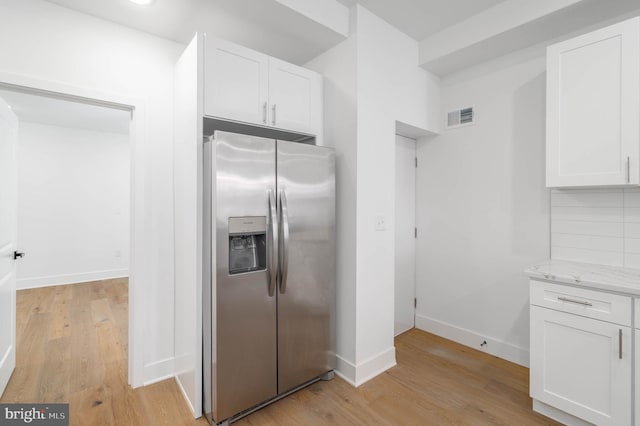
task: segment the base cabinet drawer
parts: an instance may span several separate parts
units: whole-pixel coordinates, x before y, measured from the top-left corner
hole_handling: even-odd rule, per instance
[[[586,421],[599,425],[623,426],[631,424],[632,402],[631,398],[632,374],[632,328],[537,306],[531,306],[531,357],[530,361],[531,397]]]
[[[576,287],[534,280],[530,280],[530,304],[604,321],[631,327],[632,313],[632,297]]]

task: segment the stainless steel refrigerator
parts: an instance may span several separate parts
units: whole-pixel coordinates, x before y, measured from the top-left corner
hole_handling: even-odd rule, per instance
[[[204,336],[204,412],[211,423],[222,423],[237,418],[316,380],[332,378],[335,365],[335,155],[333,149],[306,144],[217,131],[205,148],[205,223],[209,225],[205,235]]]

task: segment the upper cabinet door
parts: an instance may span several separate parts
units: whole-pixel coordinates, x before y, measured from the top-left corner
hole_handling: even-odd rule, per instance
[[[626,185],[640,185],[639,175],[640,117],[640,18],[634,18],[609,27],[550,46],[547,53],[547,187]]]
[[[269,58],[265,55],[232,43],[217,39],[207,39],[205,46],[204,89],[204,115],[263,125],[267,124],[268,94],[268,76]]]
[[[280,128],[298,132],[316,135],[321,133],[322,111],[322,80],[320,75],[312,71],[274,58],[270,58],[269,79],[270,125]]]

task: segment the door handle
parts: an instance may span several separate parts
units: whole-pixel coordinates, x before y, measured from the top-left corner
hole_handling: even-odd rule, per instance
[[[276,126],[276,117],[277,105],[275,104],[273,104],[272,109],[272,125]]]
[[[272,190],[269,190],[268,195],[269,222],[270,228],[271,238],[268,239],[270,247],[269,248],[269,284],[268,293],[270,297],[274,296],[277,279],[278,260],[279,236],[277,214],[277,207],[274,198],[274,194]]]
[[[627,156],[626,163],[626,182],[629,183],[630,183],[630,158],[631,157]]]
[[[282,251],[280,254],[280,293],[285,293],[287,284],[288,272],[289,236],[288,210],[285,191],[280,191],[280,200],[279,204],[280,210],[280,219],[282,223],[283,240],[282,241]]]
[[[619,359],[622,359],[622,329],[619,329],[618,338],[619,336]]]
[[[263,104],[263,109],[262,111],[263,115],[262,120],[263,124],[267,124],[267,103],[266,100]]]
[[[15,260],[19,258],[21,258],[25,256],[25,253],[23,252],[14,251],[13,254],[13,259]]]
[[[593,304],[589,302],[586,301],[582,301],[559,296],[559,297],[556,298],[560,301],[576,304],[577,304],[590,307],[594,305]]]

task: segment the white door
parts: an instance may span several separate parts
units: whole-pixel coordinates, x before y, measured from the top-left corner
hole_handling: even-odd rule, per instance
[[[640,18],[635,18],[550,46],[547,52],[547,187],[639,184],[640,86]]]
[[[640,298],[635,298],[634,301],[635,308],[634,318],[636,318],[635,322],[637,327],[634,331],[635,335],[635,350],[634,354],[635,358],[635,380],[634,378],[635,386],[635,425],[640,426],[640,328],[639,330],[640,324],[638,320],[640,317]]]
[[[630,425],[631,421],[631,368],[632,362],[631,331],[629,327],[535,306],[531,306],[531,396],[535,399],[589,422],[604,426]]]
[[[264,125],[268,124],[268,86],[269,64],[268,56],[244,47],[225,41],[213,38],[207,38],[205,46],[204,87],[204,114],[208,116],[217,117],[255,124]]]
[[[18,122],[16,117],[4,100],[0,99],[0,397],[4,391],[15,366],[16,338],[16,285],[14,256],[17,224],[17,171],[16,167]]]
[[[414,327],[415,321],[415,176],[416,142],[411,139],[398,135],[396,136],[395,185],[395,311],[394,331],[396,336]]]
[[[317,135],[319,131],[317,125],[322,121],[316,120],[323,115],[321,108],[322,90],[322,81],[320,76],[314,72],[274,58],[269,58],[270,69],[269,74],[269,95],[270,109],[269,114],[271,126],[293,131]]]
[[[634,330],[635,336],[635,424],[636,426],[640,425],[640,330],[636,329]],[[638,300],[636,298],[636,306]],[[636,316],[635,318],[640,318]]]

